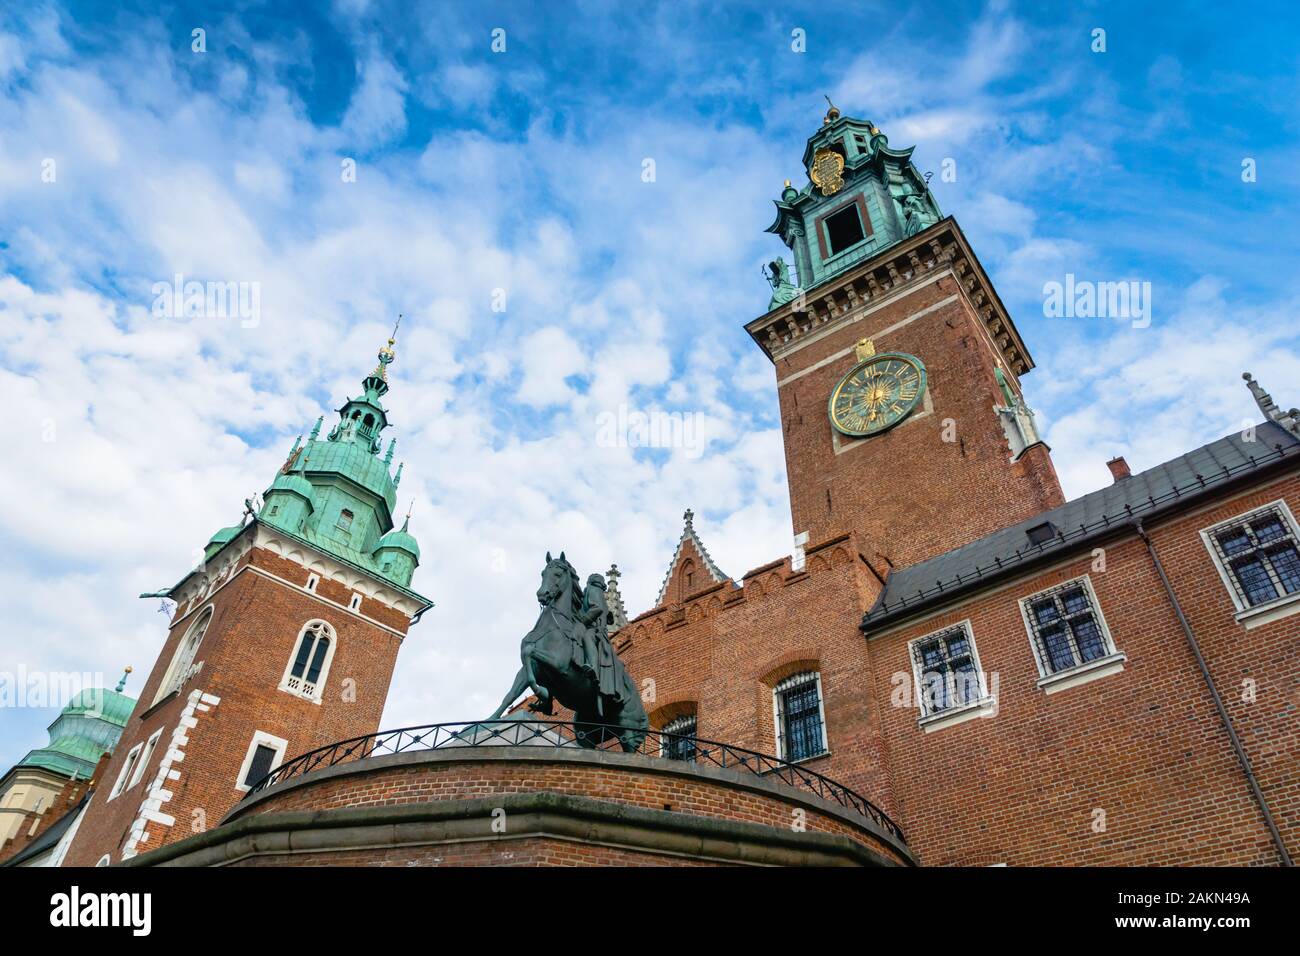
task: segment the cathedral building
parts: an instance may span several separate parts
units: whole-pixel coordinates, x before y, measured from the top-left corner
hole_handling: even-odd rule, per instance
[[[822,772],[858,790],[899,822],[918,861],[928,865],[1287,864],[1300,848],[1300,525],[1300,412],[1282,412],[1247,374],[1264,420],[1147,471],[1133,475],[1122,458],[1109,462],[1114,484],[1067,503],[1020,383],[1035,367],[1030,352],[955,219],[943,216],[906,150],[895,150],[872,123],[842,116],[833,107],[803,153],[808,184],[783,190],[771,228],[792,251],[802,288],[774,261],[770,310],[745,327],[775,368],[796,546],[793,554],[730,576],[713,563],[689,513],[656,605],[617,631],[617,648],[633,675],[653,682],[652,726],[748,745]]]
[[[640,691],[651,726],[639,753],[563,749],[543,734],[480,748],[485,732],[375,735],[400,642],[431,603],[410,588],[420,551],[405,525],[395,530],[397,475],[380,445],[392,341],[328,435],[299,443],[246,521],[214,534],[201,565],[159,594],[177,602],[170,633],[66,854],[72,864],[505,863],[745,862],[892,865],[1289,865],[1300,847],[1300,413],[1283,410],[1247,375],[1262,420],[1140,474],[1115,458],[1108,487],[1067,502],[1021,386],[1035,366],[1029,350],[956,220],[944,215],[912,160],[875,126],[830,110],[802,154],[807,182],[782,191],[771,227],[795,260],[772,262],[770,307],[745,328],[773,366],[785,450],[795,550],[729,574],[712,559],[690,510],[654,607],[628,616],[613,571],[608,592],[611,641]]]
[[[401,466],[392,472],[395,440],[381,446],[390,419],[381,399],[388,392],[387,369],[396,356],[391,338],[357,397],[346,399],[331,430],[322,438],[323,419],[317,421],[305,443],[299,438],[260,502],[250,500],[244,522],[217,531],[206,545],[202,562],[169,588],[142,597],[163,597],[176,603],[169,635],[87,807],[66,859],[67,865],[111,865],[215,826],[258,780],[286,757],[377,730],[399,649],[411,624],[432,604],[409,586],[421,553],[405,522],[395,527]]]

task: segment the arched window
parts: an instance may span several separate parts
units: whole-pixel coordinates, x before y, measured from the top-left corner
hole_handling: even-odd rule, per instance
[[[212,618],[213,609],[210,605],[196,619],[179,643],[172,660],[160,684],[153,702],[154,704],[181,687],[191,674],[197,652]]]
[[[661,755],[666,758],[693,762],[696,758],[696,746],[695,741],[697,717],[692,713],[677,718],[664,725],[662,732],[665,736],[661,737]]]
[[[111,857],[109,854],[105,854],[96,862],[95,867],[106,867],[111,865]]]
[[[280,686],[281,690],[312,700],[319,704],[336,644],[336,636],[330,625],[323,621],[317,620],[308,623],[300,632]]]

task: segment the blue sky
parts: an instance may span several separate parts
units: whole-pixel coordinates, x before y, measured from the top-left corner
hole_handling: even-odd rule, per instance
[[[237,520],[245,496],[266,486],[293,438],[357,387],[398,312],[405,312],[389,405],[425,560],[415,584],[438,602],[403,647],[385,722],[469,718],[490,711],[511,677],[544,550],[565,548],[584,574],[618,560],[633,614],[652,604],[688,506],[717,563],[734,576],[787,552],[791,531],[771,369],[741,329],[768,301],[759,266],[784,248],[765,230],[783,179],[803,180],[799,157],[830,96],[846,113],[872,119],[934,177],[936,197],[969,236],[1039,365],[1024,382],[1070,497],[1103,485],[1112,454],[1147,468],[1257,417],[1239,374],[1249,368],[1284,406],[1300,404],[1294,199],[1299,189],[1295,15],[1287,4],[1255,4],[1244,17],[1200,4],[727,4],[351,3],[322,4],[33,4],[0,15],[0,390],[14,432],[0,475],[0,595],[9,611],[0,639],[0,670],[117,672],[133,663],[137,690],[165,634],[162,615],[133,596],[176,581],[213,530]],[[1042,285],[1065,277],[1152,283],[1151,325],[1044,316]],[[154,318],[150,289],[174,276],[260,284],[260,321]],[[596,420],[621,406],[702,415],[704,454],[598,447]],[[54,709],[0,710],[0,764],[40,744]],[[193,29],[206,30],[206,53],[191,50]],[[1094,28],[1106,30],[1106,52],[1092,52]],[[1245,158],[1255,160],[1257,182],[1241,181]],[[343,161],[356,161],[356,182],[341,181]],[[496,28],[505,30],[506,52],[491,51]],[[806,52],[792,50],[792,30],[805,32]],[[956,182],[937,175],[953,159]]]

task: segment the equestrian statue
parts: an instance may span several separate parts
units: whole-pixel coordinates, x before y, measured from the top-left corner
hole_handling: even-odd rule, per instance
[[[625,753],[639,749],[649,725],[637,688],[609,640],[608,625],[614,620],[606,602],[606,582],[601,574],[591,574],[584,589],[579,584],[579,575],[563,554],[554,559],[548,551],[537,598],[542,607],[536,624],[521,641],[521,668],[509,692],[489,720],[499,719],[526,689],[536,697],[528,705],[529,710],[551,716],[554,702],[573,711],[581,745],[596,748],[604,734],[596,733],[598,725],[610,726]]]

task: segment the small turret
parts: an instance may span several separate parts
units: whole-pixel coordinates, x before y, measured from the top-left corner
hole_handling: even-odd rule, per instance
[[[415,569],[419,565],[420,551],[418,543],[409,532],[410,511],[400,530],[391,530],[380,539],[373,556],[383,575],[403,586],[408,586]]]

